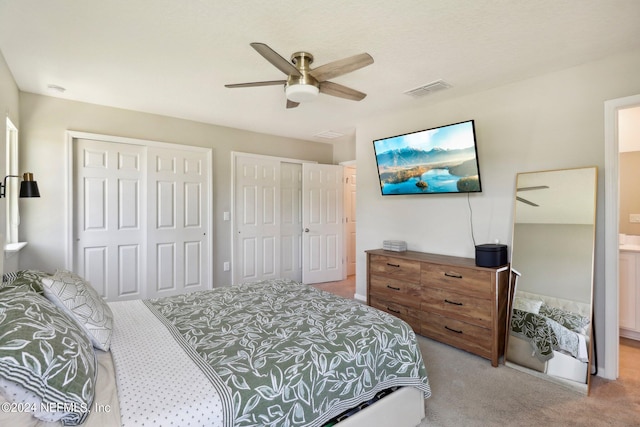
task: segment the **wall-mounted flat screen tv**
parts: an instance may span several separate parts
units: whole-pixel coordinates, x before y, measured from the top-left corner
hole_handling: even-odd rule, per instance
[[[373,141],[381,190],[383,195],[429,194],[481,192],[481,184],[475,132],[474,120],[462,122],[386,138]]]

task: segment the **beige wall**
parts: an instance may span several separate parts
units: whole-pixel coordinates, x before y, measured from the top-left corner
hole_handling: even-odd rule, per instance
[[[470,224],[471,219],[476,244],[491,243],[496,239],[511,246],[513,203],[515,176],[519,172],[589,166],[599,167],[595,278],[595,316],[599,342],[604,342],[603,332],[605,303],[604,264],[604,101],[640,93],[640,49],[623,54],[447,101],[431,102],[427,97],[421,100],[421,106],[382,117],[372,117],[358,124],[356,138],[356,155],[358,167],[357,218],[357,275],[356,292],[362,298],[366,292],[366,273],[365,250],[381,247],[383,239],[399,239],[407,241],[409,249],[474,258],[475,251]],[[371,143],[375,139],[461,121],[475,118],[483,189],[482,194],[463,195],[381,196]],[[604,366],[603,346],[599,346],[598,364]]]
[[[619,162],[619,197],[620,209],[619,232],[623,234],[640,235],[640,223],[630,223],[629,214],[640,214],[640,151],[633,151],[620,153]]]
[[[331,164],[333,160],[333,146],[329,144],[290,139],[139,112],[59,99],[27,93],[20,93],[20,109],[21,169],[34,172],[41,194],[41,199],[31,199],[21,205],[21,237],[29,243],[21,255],[20,268],[35,268],[49,271],[65,266],[64,248],[66,240],[65,219],[66,211],[65,178],[67,169],[65,147],[65,131],[69,130],[213,148],[213,208],[214,242],[213,265],[215,286],[228,285],[231,281],[230,272],[222,272],[222,262],[230,260],[231,235],[230,222],[223,220],[223,211],[231,211],[231,152],[236,151],[317,161]]]

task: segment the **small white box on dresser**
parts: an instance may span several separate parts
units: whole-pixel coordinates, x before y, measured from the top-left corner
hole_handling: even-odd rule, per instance
[[[396,240],[384,240],[383,243],[383,250],[387,250],[397,252],[403,252],[407,250],[407,246],[406,241]]]

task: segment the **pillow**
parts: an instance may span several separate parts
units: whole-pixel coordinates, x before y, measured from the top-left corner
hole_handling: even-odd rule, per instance
[[[514,300],[513,308],[516,309],[536,314],[538,314],[541,306],[544,303],[540,300],[535,300],[526,298],[516,297]]]
[[[582,334],[586,334],[590,322],[589,318],[580,314],[576,313],[556,307],[550,306],[544,303],[540,308],[540,314],[553,320],[559,323],[566,328],[575,332]]]
[[[77,425],[85,420],[94,398],[97,372],[96,356],[89,339],[73,320],[43,296],[33,292],[14,289],[0,293],[0,391],[8,400],[25,405],[35,418],[45,421],[60,421],[66,425]]]
[[[42,279],[50,274],[39,271],[33,270],[22,270],[3,274],[2,283],[0,286],[0,291],[16,288],[26,291],[30,291],[43,294]]]
[[[95,347],[105,351],[109,350],[113,326],[113,316],[110,308],[90,284],[74,273],[64,270],[57,270],[53,276],[43,278],[44,295],[76,321],[85,330]]]

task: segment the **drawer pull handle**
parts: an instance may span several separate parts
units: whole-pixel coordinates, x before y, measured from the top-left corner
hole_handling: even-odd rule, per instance
[[[445,303],[446,303],[458,306],[463,306],[463,303],[458,302],[454,302],[447,299],[444,299]]]
[[[396,287],[394,287],[390,285],[387,285],[387,288],[397,291],[400,291],[401,289],[402,288]]]
[[[392,309],[388,307],[387,308],[388,311],[396,314],[400,314],[400,311]]]
[[[448,330],[456,333],[461,334],[464,332],[462,331],[453,329],[448,327],[449,326],[444,326],[444,328]]]
[[[398,264],[387,263],[388,266],[390,266],[398,268],[401,266]]]
[[[462,275],[457,273],[453,273],[445,272],[444,275],[448,277],[456,278],[461,279],[463,277]]]

